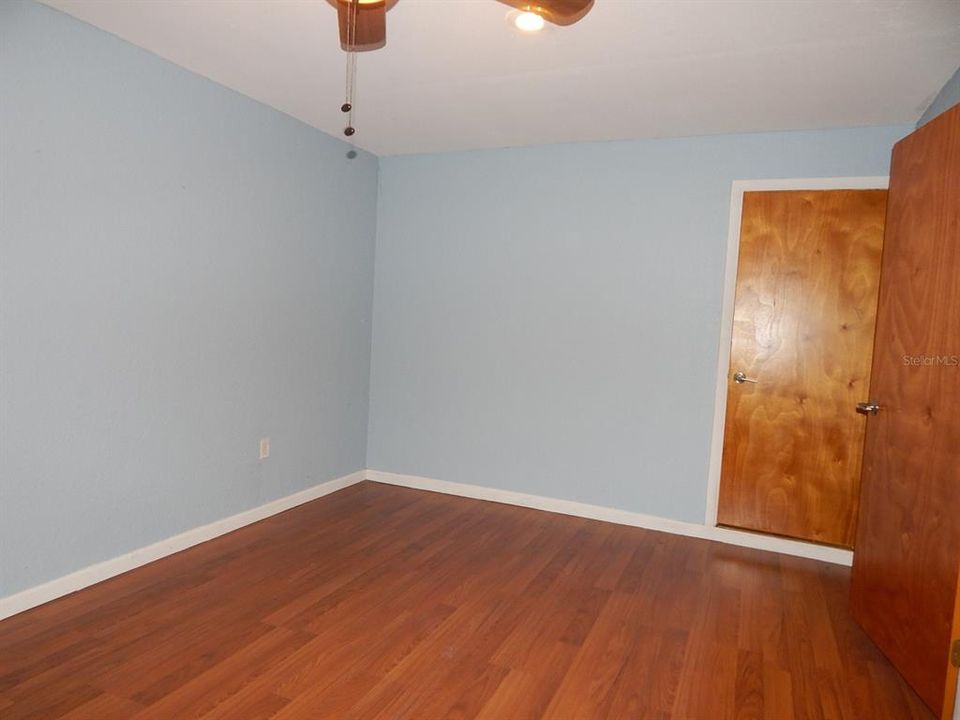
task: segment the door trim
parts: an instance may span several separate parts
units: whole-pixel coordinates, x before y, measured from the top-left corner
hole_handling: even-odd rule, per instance
[[[736,180],[732,182],[721,319],[721,327],[719,340],[714,411],[704,524],[709,527],[717,527],[719,496],[726,409],[727,390],[733,327],[743,196],[744,192],[771,190],[841,190],[888,189],[890,176],[862,176],[854,177]],[[784,540],[801,545],[812,545],[803,541]],[[850,552],[837,549],[838,554]]]

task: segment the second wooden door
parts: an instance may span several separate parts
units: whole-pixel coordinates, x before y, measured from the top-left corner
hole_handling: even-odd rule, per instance
[[[930,707],[944,719],[952,717],[960,659],[960,401],[960,108],[958,104],[899,142],[894,149],[891,172],[890,206],[871,393],[876,413],[868,418],[861,510],[851,583],[851,604],[854,616]]]
[[[868,394],[886,203],[886,190],[745,192],[744,196],[718,513],[719,524],[851,548],[854,539],[865,421],[853,408]]]

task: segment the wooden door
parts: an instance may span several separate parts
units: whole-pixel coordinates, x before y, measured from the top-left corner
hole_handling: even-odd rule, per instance
[[[853,409],[868,389],[886,200],[886,190],[745,192],[744,196],[718,513],[719,524],[850,548],[854,541],[865,419]],[[748,379],[740,384],[733,376],[741,371]]]
[[[894,149],[870,399],[880,405],[879,413],[869,417],[865,445],[861,507],[852,579],[851,602],[855,617],[931,708],[949,718],[958,670],[949,663],[951,640],[960,638],[957,588],[960,563],[960,278],[960,104],[902,140]]]

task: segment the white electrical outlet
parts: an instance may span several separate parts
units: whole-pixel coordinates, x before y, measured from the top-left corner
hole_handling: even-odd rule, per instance
[[[269,458],[270,454],[270,438],[261,438],[259,442],[259,459],[262,460]]]

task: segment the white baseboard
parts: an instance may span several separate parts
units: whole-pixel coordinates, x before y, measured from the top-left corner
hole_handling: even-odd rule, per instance
[[[852,565],[852,551],[765,535],[685,522],[612,508],[492,488],[373,470],[368,470],[365,477],[371,481],[520,506],[648,529],[796,556],[848,566]]]
[[[5,618],[172,554],[362,481],[365,477],[365,471],[358,471],[348,475],[326,482],[234,515],[188,531],[108,560],[92,565],[67,575],[0,599],[0,619]]]
[[[377,482],[514,505],[710,540],[849,566],[852,562],[852,551],[758,534],[702,525],[612,508],[493,488],[372,470],[355,472],[206,525],[82,569],[70,574],[0,599],[0,620],[232,531],[367,479]]]

